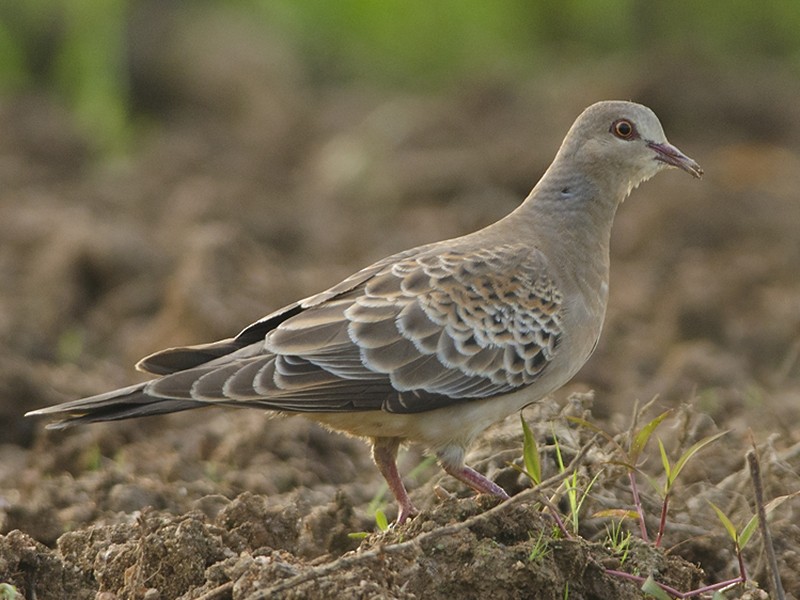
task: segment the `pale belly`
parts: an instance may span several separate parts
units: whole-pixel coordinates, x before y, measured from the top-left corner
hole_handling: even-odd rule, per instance
[[[392,437],[422,444],[434,452],[442,448],[453,445],[466,447],[476,435],[494,423],[520,410],[527,405],[540,399],[544,394],[529,387],[510,394],[482,400],[469,400],[453,406],[420,413],[405,414],[389,413],[382,411],[367,411],[355,413],[310,413],[303,416],[332,429],[365,438]]]

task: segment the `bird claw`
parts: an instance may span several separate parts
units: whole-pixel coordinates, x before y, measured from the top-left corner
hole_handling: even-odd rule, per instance
[[[398,516],[393,526],[397,527],[404,524],[408,519],[413,517],[420,513],[410,502],[408,504],[399,506]]]

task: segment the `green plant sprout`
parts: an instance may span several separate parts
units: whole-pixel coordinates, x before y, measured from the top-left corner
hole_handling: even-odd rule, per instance
[[[758,515],[754,514],[745,526],[739,531],[729,517],[716,505],[712,502],[708,501],[709,504],[714,511],[734,544],[734,550],[737,557],[740,576],[727,582],[732,586],[736,584],[745,582],[747,578],[742,551],[758,527]],[[767,515],[787,500],[800,495],[800,492],[793,493],[775,498],[769,502],[764,507],[764,511]]]
[[[380,531],[385,532],[389,530],[389,523],[384,511],[381,509],[377,509],[374,514],[376,523]]]
[[[544,530],[540,530],[538,535],[528,555],[528,561],[533,562],[537,562],[541,560],[550,553],[550,548],[548,539],[544,536]]]
[[[523,431],[523,453],[524,473],[528,475],[535,485],[539,485],[542,480],[541,465],[538,448],[532,432],[520,411],[520,419]]]
[[[660,438],[657,440],[664,472],[666,477],[663,487],[660,491],[663,499],[659,528],[655,543],[655,547],[660,547],[666,525],[666,521],[669,501],[673,486],[678,476],[688,461],[703,448],[712,443],[727,433],[727,430],[702,439],[694,444],[682,454],[674,464],[671,464],[663,443]],[[654,486],[658,492],[658,486]]]
[[[508,464],[514,469],[528,477],[533,482],[535,486],[539,485],[542,480],[541,469],[541,463],[537,444],[531,430],[520,412],[520,418],[523,430],[523,459],[524,467],[511,463]],[[568,539],[571,537],[561,518],[558,510],[553,503],[542,494],[541,495],[542,501],[549,510],[556,523],[558,534],[552,537],[559,537],[562,535]]]
[[[657,428],[673,411],[668,410],[658,415],[633,434],[629,448],[625,450],[612,436],[597,426],[583,419],[575,417],[566,417],[572,422],[588,428],[592,431],[599,434],[611,443],[624,458],[616,463],[621,465],[626,469],[634,505],[635,515],[638,520],[642,539],[646,542],[650,542],[646,525],[644,511],[641,503],[636,476],[640,472],[639,465],[641,456],[650,439]],[[662,443],[659,439],[659,445],[662,463],[666,477],[663,487],[651,482],[663,498],[660,522],[655,544],[659,547],[666,527],[666,519],[671,492],[677,478],[690,458],[702,449],[728,432],[724,431],[702,439],[684,452],[674,464],[670,463]]]
[[[583,503],[600,474],[599,472],[594,476],[582,494],[577,469],[568,474],[563,458],[557,435],[553,431],[554,448],[560,474],[564,476],[562,485],[554,492],[554,499],[563,490],[566,495],[570,510],[568,517],[570,521],[573,532],[577,534],[579,527],[579,516]],[[534,435],[521,414],[520,418],[523,431],[523,467],[510,462],[509,465],[516,470],[531,479],[534,485],[539,485],[542,480],[540,453]],[[542,502],[549,510],[563,536],[568,539],[572,537],[552,499],[548,499],[542,493]]]
[[[630,551],[631,532],[622,530],[623,520],[618,520],[606,525],[606,536],[605,545],[619,558],[620,566],[624,565]]]
[[[636,480],[637,465],[640,457],[652,433],[665,418],[670,415],[672,411],[665,411],[646,424],[642,429],[632,435],[630,446],[627,450],[615,440],[613,436],[598,426],[580,417],[568,416],[568,420],[575,424],[588,429],[606,439],[624,459],[617,461],[611,464],[619,464],[625,468],[628,476],[635,510],[630,513],[638,518],[642,541],[649,542],[649,538]]]
[[[371,501],[369,512],[373,514],[376,525],[380,532],[387,532],[391,527],[383,509],[379,507],[374,508],[372,502],[375,502],[375,498]],[[357,532],[351,532],[347,534],[347,537],[351,539],[362,540],[367,538],[373,533],[368,531],[359,531]]]
[[[581,495],[580,491],[578,475],[578,471],[576,468],[564,481],[567,500],[570,508],[570,512],[568,518],[571,523],[573,533],[577,534],[579,529],[579,514],[585,500],[588,496],[591,489],[596,482],[601,472],[596,473],[589,483]],[[553,431],[554,446],[558,465],[560,473],[565,473],[566,469],[557,437]]]

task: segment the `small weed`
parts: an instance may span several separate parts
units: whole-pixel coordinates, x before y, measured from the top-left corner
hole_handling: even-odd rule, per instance
[[[586,420],[573,417],[568,418],[572,421],[601,435],[613,445],[623,457],[620,463],[627,471],[636,514],[638,517],[642,540],[648,543],[649,539],[646,527],[643,508],[640,499],[636,477],[642,453],[656,429],[672,412],[665,411],[647,423],[638,430],[631,433],[631,441],[627,451],[609,434]],[[656,484],[653,480],[648,478],[650,482],[663,498],[660,523],[655,543],[657,547],[661,544],[666,525],[666,520],[670,497],[673,487],[678,476],[688,461],[702,449],[728,432],[721,432],[698,441],[684,452],[674,464],[670,462],[662,442],[658,440],[662,463],[666,477],[663,486]]]
[[[574,470],[564,481],[566,495],[570,510],[568,520],[570,521],[573,533],[577,534],[579,530],[579,515],[584,502],[593,486],[602,472],[599,472],[593,477],[584,490],[581,490],[578,471]],[[558,439],[554,431],[554,444],[556,456],[558,464],[559,472],[565,473],[566,469]]]
[[[382,509],[378,509],[374,512],[376,524],[380,531],[385,532],[389,530],[389,526],[387,518],[383,510]]]
[[[565,463],[562,454],[557,435],[553,431],[554,447],[559,472],[563,477],[564,484],[556,491],[556,496],[560,493],[565,493],[570,509],[568,517],[573,531],[577,533],[579,526],[579,515],[584,501],[587,497],[590,490],[599,477],[600,471],[595,475],[583,491],[580,485],[580,476],[577,470],[567,473],[568,468]],[[541,484],[542,476],[540,453],[534,435],[522,416],[520,417],[523,433],[523,458],[524,468],[512,463],[508,465],[529,478],[535,486]],[[543,503],[550,511],[560,530],[556,537],[571,537],[552,499],[548,499],[543,496]]]
[[[656,547],[660,546],[666,526],[666,521],[668,506],[672,489],[676,479],[688,461],[698,452],[727,433],[727,430],[714,435],[706,437],[694,444],[681,455],[675,464],[671,464],[668,457],[662,441],[658,438],[658,442],[662,463],[666,477],[661,493],[663,498],[660,525],[655,543]]]
[[[631,531],[623,531],[622,526],[623,520],[618,520],[610,525],[606,525],[606,537],[605,544],[620,561],[620,566],[624,565],[630,550]]]
[[[377,528],[382,532],[387,532],[390,528],[387,517],[382,509],[378,508],[374,510],[374,516]],[[371,532],[361,531],[359,532],[353,532],[346,534],[349,539],[361,540],[365,539],[371,535]]]
[[[542,529],[533,544],[533,545],[528,555],[528,561],[533,562],[538,562],[548,555],[550,551],[549,541],[545,536]]]

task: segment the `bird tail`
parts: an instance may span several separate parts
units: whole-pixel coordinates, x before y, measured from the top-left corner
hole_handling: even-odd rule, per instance
[[[184,399],[167,399],[150,396],[145,392],[146,382],[108,392],[28,412],[25,416],[36,416],[43,415],[64,417],[60,420],[46,425],[47,429],[64,429],[73,426],[96,422],[113,421],[145,416],[172,413],[207,406],[207,403]]]

